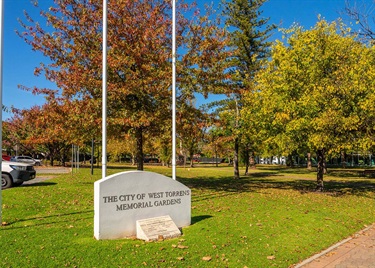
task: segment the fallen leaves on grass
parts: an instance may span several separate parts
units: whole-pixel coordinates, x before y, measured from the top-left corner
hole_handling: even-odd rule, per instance
[[[177,244],[172,244],[172,248],[184,249],[188,249],[190,247],[186,246],[185,246],[181,244],[175,245]]]
[[[212,257],[210,256],[205,256],[201,259],[204,261],[211,261],[212,259]]]

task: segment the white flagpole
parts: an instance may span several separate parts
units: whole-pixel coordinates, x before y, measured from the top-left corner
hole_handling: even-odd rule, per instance
[[[176,180],[176,5],[175,0],[172,0],[172,176],[173,180]]]
[[[103,0],[103,45],[102,43],[103,48],[102,55],[103,53],[102,60],[102,115],[102,178],[106,178],[107,168],[107,131],[106,127],[107,117],[107,0]]]
[[[4,4],[3,0],[0,0],[0,106],[0,150],[2,154],[2,103],[3,79],[3,16],[4,12],[3,11]],[[2,224],[2,187],[0,183],[0,227]],[[1,171],[2,162],[2,156],[0,159],[0,173],[2,170]]]

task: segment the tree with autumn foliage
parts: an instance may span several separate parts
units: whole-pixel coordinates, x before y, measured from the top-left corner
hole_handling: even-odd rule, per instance
[[[190,157],[190,166],[193,167],[193,155],[199,151],[199,144],[203,141],[205,129],[208,127],[207,122],[208,121],[207,114],[202,107],[198,108],[195,106],[197,93],[207,99],[210,94],[220,94],[224,92],[227,85],[229,63],[227,59],[233,54],[228,48],[230,44],[227,30],[223,25],[220,14],[215,11],[212,6],[206,6],[205,14],[200,16],[200,10],[196,10],[192,20],[190,20],[182,39],[182,44],[181,49],[185,52],[178,56],[177,72],[178,74],[178,113],[177,130],[180,143],[180,151],[186,162],[186,158]]]
[[[54,161],[60,154],[64,147],[69,146],[64,138],[64,130],[54,122],[50,125],[52,121],[52,117],[46,116],[45,112],[40,106],[35,106],[27,110],[20,110],[16,111],[14,116],[10,119],[9,123],[12,127],[18,137],[15,141],[22,148],[31,146],[33,152],[38,151],[47,152],[47,156],[50,160],[50,165],[54,166]],[[54,135],[49,135],[51,134],[50,130],[54,130]],[[42,119],[38,123],[36,119]],[[25,149],[21,150],[25,153]],[[38,145],[39,150],[36,149]]]
[[[90,104],[83,101],[72,101],[65,99],[59,99],[52,94],[47,99],[45,104],[41,106],[35,106],[30,109],[18,110],[14,110],[14,116],[10,119],[8,123],[12,128],[13,132],[17,135],[16,141],[23,146],[33,146],[31,152],[39,151],[40,152],[46,152],[52,166],[55,160],[60,159],[64,162],[68,152],[73,144],[83,146],[85,142],[91,139],[97,135],[97,128],[87,125],[87,118],[80,112],[83,108],[90,113]]]
[[[205,130],[207,126],[207,115],[200,110],[195,108],[194,104],[190,101],[180,101],[179,104],[177,116],[178,140],[180,144],[180,153],[184,158],[184,166],[188,157],[190,160],[190,167],[193,167],[193,155],[198,153],[199,148],[199,144],[203,143],[203,138]]]
[[[170,117],[170,80],[171,66],[170,62],[171,40],[171,3],[159,0],[145,1],[124,1],[110,1],[108,7],[108,127],[109,136],[130,131],[136,136],[138,150],[137,155],[138,169],[143,169],[143,137],[145,132],[151,131],[156,134],[158,130]],[[36,74],[43,74],[60,88],[62,97],[72,100],[92,102],[98,109],[86,119],[94,125],[93,119],[100,118],[101,97],[102,41],[101,29],[102,15],[102,1],[90,1],[62,0],[56,2],[49,10],[40,12],[47,22],[45,27],[35,21],[27,15],[27,21],[23,23],[24,31],[18,34],[36,50],[41,52],[50,59],[50,64],[42,64],[36,70]],[[31,89],[38,93],[45,93],[40,89]]]
[[[16,145],[15,140],[14,134],[10,128],[12,128],[11,127],[8,121],[3,121],[2,124],[2,147],[7,153],[7,154],[11,155],[11,153],[14,149]]]
[[[179,91],[179,99],[183,102],[193,102],[196,97],[196,93],[202,94],[207,99],[209,94],[220,94],[225,91],[226,81],[228,78],[228,67],[229,69],[228,59],[233,53],[228,49],[230,42],[227,29],[223,25],[220,14],[213,10],[213,6],[207,6],[205,15],[201,15],[198,8],[193,17],[189,22],[185,29],[184,34],[180,37],[182,41],[180,50],[182,50],[178,56],[177,69],[178,78],[177,79]]]
[[[24,141],[27,139],[27,135],[31,130],[32,126],[23,121],[21,116],[18,115],[12,118],[12,120],[3,121],[3,126],[2,130],[3,138],[3,148],[12,155],[13,151],[17,154],[31,154],[40,151],[38,147],[34,144],[25,143]]]
[[[204,138],[206,142],[205,143],[202,149],[203,155],[210,157],[215,158],[215,164],[217,168],[219,163],[218,160],[220,158],[227,158],[230,164],[232,157],[232,148],[229,134],[225,133],[225,129],[219,125],[223,122],[222,121],[219,121],[211,123],[210,127],[206,133]]]
[[[135,165],[136,147],[136,143],[135,139],[131,135],[127,134],[124,136],[120,136],[116,138],[112,138],[108,140],[107,147],[107,153],[111,155],[114,159],[115,158],[121,159],[121,156],[125,155],[129,155],[131,159],[133,165]]]
[[[264,142],[270,147],[277,147],[287,155],[295,151],[302,150],[306,152],[315,151],[318,159],[317,180],[317,191],[324,190],[323,177],[327,155],[336,155],[346,151],[353,151],[357,146],[365,151],[374,146],[374,140],[369,133],[373,133],[374,125],[374,108],[370,108],[369,104],[374,98],[375,75],[373,71],[375,60],[375,52],[373,48],[360,43],[340,21],[329,23],[321,19],[311,30],[305,30],[301,27],[295,26],[285,32],[286,39],[284,43],[279,41],[273,46],[271,59],[267,67],[262,70],[257,78],[257,90],[262,109],[263,132],[267,138]]]
[[[137,163],[139,171],[143,169],[143,145],[145,135],[164,135],[164,128],[166,124],[170,124],[171,102],[171,2],[160,0],[140,1],[122,0],[109,2],[108,7],[108,130],[109,137],[123,135],[129,133],[135,137],[137,142]],[[26,21],[22,23],[24,31],[18,33],[34,50],[42,52],[51,62],[47,64],[42,64],[34,71],[38,75],[44,74],[48,80],[55,82],[60,89],[62,97],[73,100],[90,102],[97,110],[86,119],[93,125],[97,124],[94,119],[100,118],[102,56],[101,51],[102,37],[101,33],[102,11],[102,3],[98,0],[94,1],[74,0],[59,0],[47,11],[42,11],[41,14],[48,23],[44,27],[26,14]],[[200,19],[199,13],[195,13],[196,22],[188,22],[181,13],[188,9],[187,5],[180,1],[178,9],[177,46],[181,47],[183,43],[197,43],[203,53],[207,54],[205,59],[209,59],[213,51],[219,50],[216,45],[209,46],[212,39],[204,39],[209,33],[203,35],[191,34],[196,30],[207,31],[197,25],[206,23],[207,19]],[[48,93],[47,89],[29,89],[36,93]],[[207,77],[199,73],[199,82],[204,84]],[[191,46],[188,51],[194,50],[197,46]],[[187,67],[186,63],[177,66],[181,70],[180,66]],[[201,68],[207,71],[207,64]],[[200,42],[198,38],[203,38],[205,42]],[[180,78],[179,85],[184,84]],[[216,73],[214,69],[210,74]],[[187,33],[187,38],[182,36]]]

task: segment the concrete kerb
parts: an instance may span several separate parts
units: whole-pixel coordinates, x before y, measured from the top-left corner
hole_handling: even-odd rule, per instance
[[[341,241],[337,243],[323,251],[314,255],[311,257],[292,267],[296,268],[300,268],[306,265],[323,256],[339,247],[348,242],[352,240],[356,235],[360,235],[360,234],[369,230],[374,226],[372,225],[369,226],[356,233],[352,236]]]
[[[60,174],[69,173],[73,170],[69,167],[62,167],[56,166],[58,167],[42,166],[35,166],[35,169],[37,173],[37,175],[40,174],[47,174],[45,173],[52,174]]]

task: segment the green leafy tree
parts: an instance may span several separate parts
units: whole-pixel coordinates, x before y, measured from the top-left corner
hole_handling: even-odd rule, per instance
[[[374,60],[374,50],[362,44],[355,39],[340,21],[329,23],[321,19],[312,29],[308,30],[295,26],[285,32],[288,36],[285,44],[279,41],[273,46],[271,59],[266,68],[259,73],[257,88],[263,122],[263,130],[268,148],[277,148],[286,155],[296,152],[305,152],[316,151],[318,160],[317,183],[317,190],[322,191],[326,156],[353,149],[359,142],[369,135],[365,135],[369,128],[366,124],[367,120],[374,113],[367,114],[368,102],[373,97],[374,77],[373,70]],[[374,143],[370,139],[368,143],[362,142],[362,146],[369,148]]]
[[[171,136],[168,128],[168,131],[164,132],[164,134],[154,138],[153,141],[153,146],[158,155],[162,165],[165,166],[170,166],[172,157]]]
[[[227,60],[229,64],[228,73],[227,84],[222,93],[226,94],[229,97],[224,101],[217,103],[221,107],[220,110],[227,109],[228,111],[226,118],[227,122],[231,128],[230,132],[233,140],[234,154],[233,162],[234,168],[234,179],[240,178],[239,169],[239,150],[242,137],[246,131],[243,130],[245,126],[242,119],[243,97],[246,92],[253,92],[254,78],[256,73],[260,70],[264,60],[268,58],[269,54],[269,47],[271,43],[267,41],[271,33],[275,26],[268,24],[268,18],[263,18],[260,8],[266,0],[257,0],[253,1],[245,0],[234,0],[232,1],[224,1],[224,8],[223,12],[226,27],[231,30],[228,34],[230,41],[229,46],[231,53]],[[247,143],[252,138],[247,137]]]

